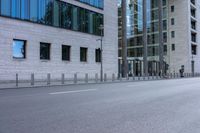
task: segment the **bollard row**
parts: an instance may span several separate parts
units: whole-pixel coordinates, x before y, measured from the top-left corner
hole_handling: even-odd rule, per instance
[[[134,74],[130,75],[126,75],[124,79],[122,76],[122,74],[119,74],[118,77],[118,79],[115,74],[107,75],[107,73],[104,73],[103,77],[103,81],[102,82],[110,82],[121,81],[119,82],[126,81],[143,81],[152,80],[169,79],[186,78],[196,77],[200,77],[200,73],[182,73],[184,74],[176,73],[167,73],[163,75],[159,75],[158,73],[154,73],[145,75],[146,74],[140,74],[140,73],[136,75]],[[76,72],[73,76],[72,80],[73,84],[78,84],[81,80],[80,75],[79,78],[77,73]],[[51,85],[53,81],[51,78],[51,74],[49,72],[46,76],[46,84],[47,86]],[[35,86],[35,75],[33,72],[30,77],[30,84],[31,86]],[[101,82],[100,77],[100,74],[99,76],[97,72],[94,76],[93,81],[95,83],[99,83]],[[84,77],[83,75],[84,80],[81,81],[84,81],[82,82],[87,84],[93,80],[91,80],[89,79],[89,75],[87,72]],[[63,85],[66,83],[65,76],[65,75],[63,72],[61,75],[60,84]],[[17,72],[15,79],[15,84],[17,88],[19,85],[19,75]],[[107,77],[110,76],[110,79]],[[131,78],[132,76],[132,80]]]

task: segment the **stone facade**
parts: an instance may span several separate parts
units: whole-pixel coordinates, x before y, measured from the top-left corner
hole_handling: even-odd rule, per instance
[[[200,12],[200,1],[196,0],[196,1],[195,5],[192,4],[190,0],[169,0],[169,6],[168,11],[169,19],[168,23],[169,27],[168,32],[168,55],[167,59],[170,65],[170,72],[175,72],[177,73],[181,67],[181,65],[184,65],[186,74],[187,73],[191,73],[192,71],[192,57],[194,61],[194,71],[195,73],[200,72],[200,58],[199,49],[200,51],[199,45],[199,41],[200,35],[199,37],[200,29],[200,24],[199,20],[200,16],[199,10]],[[197,41],[195,44],[197,47],[197,54],[193,56],[191,50],[192,52],[191,46],[193,43],[191,40],[191,32],[194,31],[196,34]],[[191,19],[193,19],[196,21],[196,30],[193,30],[192,31],[191,24]],[[191,8],[195,8],[196,12],[196,17],[194,18],[191,15]],[[171,18],[175,18],[175,25],[171,25]],[[175,31],[175,38],[171,38],[171,31]],[[172,44],[175,44],[175,51],[171,51]],[[174,12],[171,12],[171,6],[174,6]]]
[[[51,73],[55,76],[60,77],[61,73],[65,73],[72,76],[74,73],[83,74],[87,73],[91,74],[100,73],[100,63],[95,63],[95,49],[100,47],[100,42],[96,40],[100,39],[100,36],[98,36],[69,30],[42,25],[24,21],[2,17],[0,17],[0,50],[1,48],[0,57],[0,80],[7,79],[13,79],[15,74],[30,76],[29,74],[33,73],[44,74]],[[103,51],[103,64],[104,72],[109,74],[118,72],[118,40],[117,11],[117,1],[109,0],[104,0],[104,10],[98,9],[82,3],[72,0],[64,0],[67,2],[97,12],[104,14],[104,26]],[[26,59],[13,59],[12,54],[12,45],[13,39],[21,39],[27,41],[26,48]],[[50,60],[46,61],[40,60],[40,42],[51,43],[51,51]],[[71,46],[71,61],[67,62],[61,60],[61,48],[62,44],[69,45]],[[88,61],[85,63],[80,62],[80,47],[88,47]]]

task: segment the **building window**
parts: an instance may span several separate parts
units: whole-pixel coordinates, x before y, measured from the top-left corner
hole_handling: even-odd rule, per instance
[[[95,7],[100,8],[102,9],[104,5],[104,0],[78,0],[81,2],[86,3],[90,5]]]
[[[70,55],[71,51],[70,53],[71,47],[72,46],[62,45],[62,60],[65,61],[70,61]]]
[[[197,42],[196,33],[191,33],[191,41],[196,43]]]
[[[192,55],[197,55],[197,46],[196,45],[192,45]]]
[[[195,9],[191,9],[191,17],[192,15],[195,19],[196,15],[196,10]]]
[[[172,45],[171,49],[172,47],[172,51],[175,51],[175,44],[172,44]]]
[[[175,31],[171,31],[171,38],[175,38]]]
[[[87,53],[88,49],[86,48],[81,47],[80,50],[80,61],[83,62],[87,62]]]
[[[67,4],[63,2],[63,3],[60,4],[60,22],[61,20],[60,25],[62,28],[72,29],[72,15],[73,17],[72,12],[72,6],[71,5],[67,5]]]
[[[163,42],[166,43],[167,43],[167,32],[164,32],[163,35]]]
[[[174,12],[175,9],[173,4],[171,7],[171,12]]]
[[[50,45],[52,44],[48,43],[42,43],[41,41],[40,46],[40,59],[43,60],[50,60]]]
[[[0,0],[0,15],[2,16],[6,16],[11,18],[15,18],[23,20],[29,20],[29,21],[52,26],[59,27],[66,29],[75,30],[80,32],[89,33],[97,35],[101,35],[101,33],[99,29],[100,25],[103,25],[103,14],[97,13],[93,11],[76,6],[63,1],[57,0]],[[95,1],[99,3],[99,0]]]
[[[164,53],[167,53],[167,45],[164,45],[163,47]]]
[[[20,40],[14,39],[13,42],[13,58],[16,59],[25,59],[26,57],[26,41],[22,40]]]
[[[191,28],[195,30],[196,30],[196,21],[191,21]]]
[[[30,0],[30,6],[31,4],[30,9],[30,21],[37,22],[38,18],[38,1],[36,0]]]
[[[101,62],[101,49],[99,48],[100,49],[96,49],[95,54],[95,58],[96,62]]]
[[[6,16],[10,16],[11,12],[11,1],[9,0],[1,0],[1,4],[0,2],[1,6],[1,15]]]
[[[31,11],[29,11],[30,7],[30,1],[28,0],[21,0],[21,19],[28,20],[30,19],[29,13],[30,14],[29,12]],[[31,4],[31,6],[32,6],[32,5]]]
[[[173,18],[171,18],[171,25],[174,25],[175,23],[175,19]]]
[[[11,0],[12,4],[12,9],[11,7],[12,10],[11,15],[12,13],[12,17],[16,18],[20,18],[20,8],[21,10],[20,4],[20,0]]]
[[[195,5],[195,0],[190,0],[193,5]]]

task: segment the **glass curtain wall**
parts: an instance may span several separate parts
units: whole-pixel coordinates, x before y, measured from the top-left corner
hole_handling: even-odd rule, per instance
[[[95,7],[100,8],[102,9],[104,5],[104,0],[77,0],[79,1],[90,5]]]
[[[160,66],[159,59],[159,6],[159,0],[147,0],[147,35],[148,53],[148,71],[151,75],[154,74],[154,75],[159,73],[159,64]],[[167,1],[165,0],[163,0],[163,12],[162,16],[163,26],[163,35],[164,47],[168,46],[167,45]],[[165,50],[164,52],[165,56],[167,52],[166,50],[168,49],[163,49]],[[164,60],[164,65],[166,65],[166,63]]]
[[[143,71],[143,0],[127,0],[127,46],[127,53],[129,68],[129,74],[130,76],[133,74],[138,75],[136,76],[142,75]]]
[[[101,35],[99,28],[104,22],[103,18],[103,14],[98,13],[79,7],[62,1],[56,0],[0,0],[0,16],[4,16],[16,19],[19,19],[37,23],[66,29],[97,35]]]
[[[127,52],[129,67],[129,74],[142,75],[143,73],[143,41],[143,23],[147,23],[146,24],[147,36],[147,41],[148,69],[148,73],[152,75],[154,74],[158,74],[159,72],[159,13],[158,0],[146,0],[147,6],[146,13],[147,11],[146,19],[148,20],[145,22],[143,20],[143,0],[127,0],[127,41],[128,43]],[[165,56],[167,52],[167,20],[167,0],[163,0],[163,38],[165,50],[164,52]],[[120,5],[121,1],[122,0],[118,1],[119,5],[119,59],[121,56],[121,16],[120,14],[121,10]],[[166,66],[166,63],[164,59],[164,63]]]

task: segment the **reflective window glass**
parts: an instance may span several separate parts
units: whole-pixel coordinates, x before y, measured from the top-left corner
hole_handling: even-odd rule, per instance
[[[12,14],[11,12],[12,17],[16,18],[20,18],[20,8],[21,10],[20,4],[20,0],[12,0]]]
[[[25,44],[26,46],[26,41],[20,40],[13,40],[13,58],[16,59],[24,59],[26,55],[26,47]]]
[[[5,16],[10,16],[11,14],[11,1],[9,0],[1,0],[1,14]]]
[[[29,14],[30,10],[29,12],[30,3],[29,2],[31,1],[27,0],[21,0],[21,18],[24,19],[28,20],[30,16],[29,17],[30,12]]]
[[[31,4],[30,9],[30,21],[32,21],[37,22],[38,20],[38,1],[36,0],[30,0],[30,6]]]

